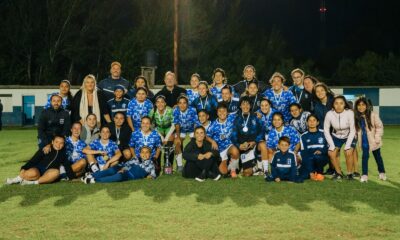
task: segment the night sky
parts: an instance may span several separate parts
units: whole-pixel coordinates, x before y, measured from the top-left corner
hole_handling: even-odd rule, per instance
[[[249,0],[244,10],[244,18],[248,25],[256,30],[268,29],[274,26],[282,32],[291,50],[300,57],[315,57],[330,50],[335,51],[340,50],[346,53],[348,57],[354,57],[358,56],[367,50],[374,51],[378,53],[399,52],[400,42],[400,1],[374,0],[326,0],[326,45],[327,49],[320,51],[321,28],[320,14],[319,9],[321,0],[291,0],[269,1]]]

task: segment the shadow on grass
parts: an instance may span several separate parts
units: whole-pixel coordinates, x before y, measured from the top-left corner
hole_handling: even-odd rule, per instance
[[[65,206],[77,201],[80,197],[89,196],[104,190],[114,200],[123,200],[138,192],[142,192],[156,202],[160,203],[168,201],[173,197],[183,198],[194,195],[199,203],[216,205],[230,199],[240,207],[251,207],[265,202],[271,206],[277,206],[288,205],[299,211],[310,211],[314,202],[324,202],[338,210],[345,212],[354,212],[356,203],[363,203],[383,213],[395,215],[400,213],[399,203],[400,199],[400,183],[388,181],[391,185],[387,184],[379,184],[373,181],[363,184],[356,181],[351,182],[345,181],[339,183],[327,180],[322,183],[306,182],[302,184],[286,183],[265,183],[262,177],[255,177],[235,180],[229,179],[224,179],[218,182],[208,181],[201,183],[175,176],[163,176],[156,180],[143,180],[109,184],[103,184],[85,185],[79,182],[63,182],[55,184],[35,186],[1,186],[0,191],[0,204],[13,197],[22,197],[21,206],[32,206],[50,198],[59,198],[53,205],[58,206]]]

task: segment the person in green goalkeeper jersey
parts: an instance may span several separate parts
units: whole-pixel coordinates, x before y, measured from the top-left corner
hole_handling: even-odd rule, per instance
[[[153,123],[156,130],[159,134],[161,138],[163,146],[170,149],[173,149],[174,135],[175,126],[173,123],[173,111],[171,107],[167,106],[166,99],[164,95],[158,95],[155,100],[155,107],[150,111],[149,116],[152,120]],[[166,161],[168,161],[170,166],[172,166],[174,157],[173,151],[169,151],[169,156],[164,155],[164,166],[166,165]]]

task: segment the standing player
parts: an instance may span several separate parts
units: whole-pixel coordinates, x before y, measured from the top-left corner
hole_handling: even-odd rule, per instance
[[[115,113],[120,112],[126,114],[127,108],[129,103],[129,99],[125,98],[124,99],[125,88],[121,85],[116,85],[114,88],[114,98],[111,99],[107,101],[107,105],[111,116],[111,119],[113,119],[115,115]]]
[[[220,153],[221,161],[219,165],[219,169],[220,173],[226,175],[230,171],[234,171],[233,176],[237,175],[236,174],[236,169],[231,169],[239,160],[239,151],[237,147],[232,143],[231,136],[234,126],[235,115],[228,115],[228,110],[226,105],[220,102],[217,108],[217,112],[218,118],[212,123],[207,132],[212,143],[212,145],[217,145]],[[228,168],[228,162],[229,156],[233,164],[229,164]]]
[[[232,89],[231,87],[226,85],[222,88],[221,93],[222,100],[221,102],[225,104],[227,106],[229,115],[233,115],[236,116],[236,114],[239,108],[239,99],[233,97]]]
[[[192,106],[196,108],[197,111],[204,109],[205,110],[209,113],[210,119],[211,120],[213,121],[216,117],[216,108],[218,103],[216,97],[213,95],[209,93],[208,83],[204,81],[200,81],[198,89],[199,89],[199,97],[194,100],[192,104]]]
[[[199,96],[198,89],[199,83],[201,80],[201,78],[199,74],[195,73],[193,74],[192,75],[190,81],[191,89],[186,89],[189,102],[189,105],[191,105],[195,99]]]
[[[173,111],[173,118],[174,118],[173,122],[175,126],[176,133],[175,138],[175,147],[177,167],[178,172],[182,172],[183,168],[182,152],[183,142],[188,135],[191,139],[193,137],[194,127],[197,119],[197,115],[195,107],[188,106],[188,100],[186,95],[181,95],[178,99],[178,106]]]
[[[153,108],[153,105],[151,101],[147,99],[147,90],[144,88],[138,88],[136,92],[136,98],[134,98],[129,102],[127,112],[127,121],[133,133],[136,129],[139,129],[141,124],[141,118],[145,116],[148,116],[150,112]]]

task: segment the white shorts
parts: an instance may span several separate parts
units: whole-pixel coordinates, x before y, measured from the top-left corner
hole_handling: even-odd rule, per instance
[[[226,149],[221,152],[220,153],[221,160],[223,161],[228,159],[228,153],[229,149],[234,145],[232,144],[230,144]]]
[[[180,138],[184,138],[183,139],[187,137],[185,136],[190,136],[188,137],[193,138],[194,134],[193,132],[189,133],[180,133]]]
[[[255,148],[253,148],[253,149],[249,151],[246,153],[241,154],[240,157],[242,164],[255,159]]]

